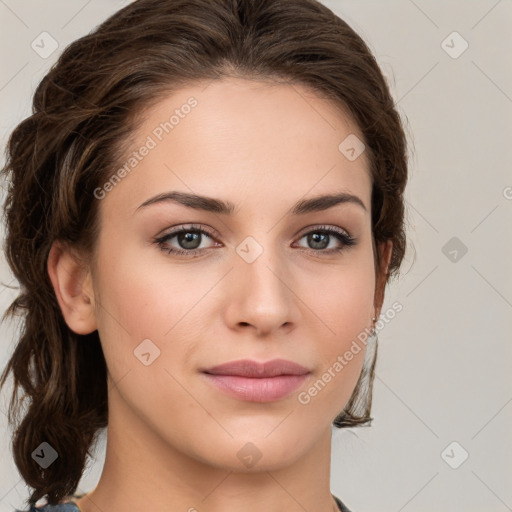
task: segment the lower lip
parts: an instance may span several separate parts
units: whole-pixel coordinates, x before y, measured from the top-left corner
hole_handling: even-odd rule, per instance
[[[309,374],[297,375],[284,375],[266,378],[251,378],[227,375],[216,375],[204,373],[208,381],[227,394],[242,400],[254,402],[271,402],[285,397],[300,387],[308,377]]]

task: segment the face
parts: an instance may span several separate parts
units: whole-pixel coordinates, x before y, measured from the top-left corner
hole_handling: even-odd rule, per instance
[[[347,136],[363,138],[356,124],[333,105],[303,87],[233,79],[183,88],[152,107],[136,134],[132,158],[127,153],[125,171],[99,191],[101,228],[92,275],[95,319],[109,370],[109,409],[123,416],[123,428],[158,440],[165,446],[207,464],[241,471],[243,450],[261,455],[257,468],[269,469],[290,463],[313,448],[330,431],[331,423],[347,402],[359,377],[365,353],[364,346],[348,360],[344,356],[360,333],[371,327],[374,308],[375,278],[371,231],[371,183],[366,152],[354,160],[338,149]],[[287,365],[276,365],[274,377],[243,364],[215,373],[214,367],[241,359],[261,363],[277,359],[287,360],[304,368],[297,376]],[[339,201],[304,203],[323,195],[341,195]],[[257,373],[234,376],[244,370]],[[187,195],[205,196],[209,200],[193,198]]]

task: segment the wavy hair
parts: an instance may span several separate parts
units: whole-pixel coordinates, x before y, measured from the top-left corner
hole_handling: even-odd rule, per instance
[[[172,92],[197,81],[236,77],[304,85],[350,113],[362,132],[371,165],[372,194],[371,199],[373,243],[393,242],[391,260],[384,282],[398,273],[406,247],[403,194],[407,179],[407,149],[403,125],[383,74],[366,43],[348,24],[316,0],[137,0],[114,14],[88,34],[68,46],[34,91],[32,114],[17,125],[9,137],[5,165],[0,172],[8,184],[4,212],[6,235],[4,246],[7,261],[21,287],[3,317],[20,318],[21,329],[0,381],[1,388],[12,373],[14,388],[9,406],[9,425],[13,428],[12,449],[15,464],[26,483],[33,489],[28,502],[32,504],[45,496],[52,505],[76,491],[96,435],[108,424],[107,367],[97,331],[87,335],[76,334],[66,325],[46,268],[49,252],[54,240],[93,253],[98,234],[98,201],[93,191],[106,182],[118,165],[146,110]],[[370,363],[365,364],[350,400],[334,421],[335,427],[351,427],[371,422],[370,412],[376,350]],[[31,455],[42,442],[48,442],[57,452],[59,461],[43,469]],[[379,251],[374,251],[376,272],[380,272]]]

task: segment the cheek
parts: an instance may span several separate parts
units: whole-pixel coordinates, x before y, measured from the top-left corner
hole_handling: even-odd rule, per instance
[[[360,375],[366,352],[366,341],[370,332],[373,313],[375,278],[374,271],[373,254],[369,251],[358,259],[354,258],[350,263],[331,272],[317,276],[315,292],[309,295],[307,302],[321,321],[312,336],[316,341],[315,351],[321,363],[316,379],[306,391],[305,400],[315,397],[316,407],[327,409],[333,417],[338,413],[350,397]]]
[[[373,311],[375,280],[373,260],[367,256],[356,261],[356,257],[350,264],[316,275],[315,281],[308,284],[309,288],[315,290],[307,295],[307,302],[312,305],[312,309],[325,324],[326,332],[331,334],[326,339],[331,340],[334,346],[338,346],[355,337],[361,331],[370,325]]]
[[[172,332],[173,326],[190,311],[198,300],[208,289],[208,279],[194,280],[190,273],[167,265],[156,265],[141,258],[140,251],[126,247],[116,254],[105,250],[109,255],[98,262],[98,272],[97,287],[100,291],[99,298],[101,305],[98,312],[100,317],[99,325],[105,330],[121,330],[134,341],[140,338],[164,338],[167,333]]]
[[[188,357],[194,346],[194,340],[201,339],[200,325],[193,321],[195,305],[208,288],[208,282],[194,283],[181,272],[173,272],[171,277],[161,272],[165,269],[145,265],[135,251],[123,250],[115,255],[110,251],[110,256],[98,261],[97,285],[99,302],[97,306],[98,330],[110,375],[113,381],[120,384],[118,391],[131,406],[150,415],[150,411],[163,411],[163,404],[170,412],[169,403],[174,401],[187,408],[187,396],[172,376]],[[163,420],[170,421],[169,413],[162,413]]]
[[[318,370],[308,384],[297,396],[298,402],[302,408],[307,422],[315,418],[328,418],[332,421],[345,406],[352,394],[361,373],[366,353],[366,343],[371,327],[374,279],[371,271],[340,274],[337,279],[326,280],[324,293],[314,294],[315,299],[311,307],[320,312],[318,316],[322,319],[322,324],[311,334],[315,342],[314,351],[318,358]]]
[[[216,271],[212,269],[201,272],[186,270],[185,266],[171,265],[161,257],[157,263],[142,259],[140,249],[127,247],[116,253],[105,246],[102,257],[98,260],[97,286],[100,304],[97,308],[98,329],[108,367],[113,379],[117,381],[129,372],[129,380],[140,384],[132,390],[135,396],[145,390],[166,390],[165,395],[179,391],[179,387],[165,370],[177,375],[185,373],[200,340],[204,339],[205,332],[212,320],[210,291],[226,270]]]

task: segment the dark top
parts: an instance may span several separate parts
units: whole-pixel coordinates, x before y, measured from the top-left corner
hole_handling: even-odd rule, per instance
[[[74,503],[73,498],[79,498],[84,495],[76,495],[74,496],[69,496],[56,505],[44,505],[37,507],[35,505],[31,505],[29,510],[25,512],[81,512],[78,506]],[[339,498],[334,495],[333,496],[341,512],[351,512],[341,501]],[[13,512],[24,512],[22,511],[16,510]]]

